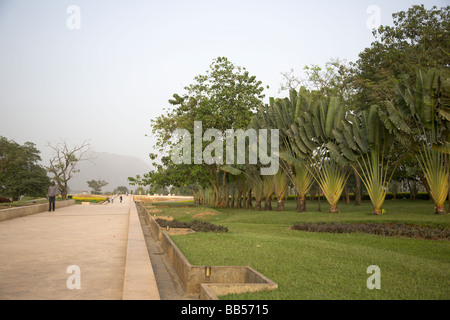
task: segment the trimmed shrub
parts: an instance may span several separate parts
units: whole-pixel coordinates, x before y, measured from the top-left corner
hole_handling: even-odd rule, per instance
[[[295,230],[311,232],[345,233],[358,232],[384,236],[393,236],[417,238],[439,240],[450,240],[450,229],[443,227],[440,228],[434,227],[397,223],[328,223],[322,222],[320,223],[310,223],[296,224],[290,229]]]
[[[175,220],[170,221],[163,219],[158,219],[157,217],[156,221],[160,227],[164,228],[168,226],[171,228],[189,228],[197,232],[228,232],[228,228],[224,226],[218,226],[208,222],[204,221],[197,220],[193,220],[189,222],[182,222]]]

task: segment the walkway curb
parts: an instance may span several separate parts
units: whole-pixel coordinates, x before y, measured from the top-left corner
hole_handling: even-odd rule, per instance
[[[129,215],[128,238],[125,271],[122,300],[160,300],[160,297],[155,277],[149,255],[147,250],[147,246],[140,222],[136,207],[136,206],[132,200],[130,202]]]

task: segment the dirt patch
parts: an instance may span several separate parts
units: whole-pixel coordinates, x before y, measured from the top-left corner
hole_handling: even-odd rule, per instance
[[[169,221],[173,221],[173,217],[169,216],[159,216],[156,218],[163,220]]]
[[[158,209],[147,209],[148,213],[153,214],[158,214],[162,213],[162,210]]]
[[[204,218],[208,216],[215,216],[216,214],[217,213],[209,212],[204,212],[202,213],[198,213],[194,215],[193,214],[193,218],[200,218],[200,219]]]

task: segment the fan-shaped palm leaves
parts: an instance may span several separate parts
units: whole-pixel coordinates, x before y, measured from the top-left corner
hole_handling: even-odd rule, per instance
[[[422,170],[429,185],[431,196],[435,204],[435,214],[445,214],[446,212],[444,206],[449,190],[449,166],[444,162],[448,161],[448,156],[439,151],[424,147],[423,150],[419,150],[418,162]]]
[[[403,82],[397,85],[395,89],[396,95],[395,100],[386,104],[386,114],[379,113],[386,127],[409,149],[415,153],[416,157],[428,183],[432,197],[435,202],[435,213],[445,213],[443,205],[448,194],[449,186],[448,176],[449,168],[447,157],[450,152],[450,111],[449,103],[450,87],[450,72],[445,69],[441,70],[431,69],[427,71],[418,70],[414,86],[408,77],[403,77]]]
[[[314,177],[306,167],[307,164],[302,160],[296,158],[289,152],[280,152],[280,157],[285,161],[280,161],[281,167],[289,178],[292,184],[296,190],[298,198],[297,201],[297,212],[306,212],[306,197],[314,181]]]
[[[331,213],[339,213],[337,206],[349,176],[349,171],[343,169],[334,159],[316,155],[310,159],[311,163],[311,166],[306,167],[314,177],[322,191],[330,206],[329,211]]]
[[[284,211],[284,200],[289,184],[289,179],[287,175],[286,175],[284,171],[279,169],[277,173],[274,175],[270,177],[272,177],[273,189],[275,194],[277,198],[277,211]]]

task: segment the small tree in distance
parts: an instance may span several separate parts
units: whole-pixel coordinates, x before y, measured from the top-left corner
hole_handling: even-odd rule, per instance
[[[88,185],[92,190],[91,194],[101,194],[101,189],[109,183],[104,180],[98,179],[100,180],[93,180],[87,181]]]

